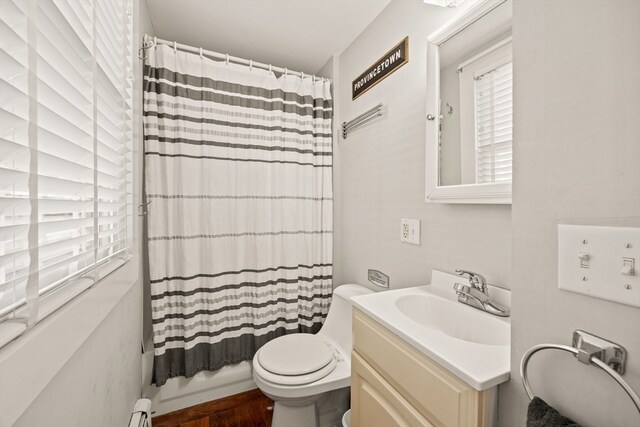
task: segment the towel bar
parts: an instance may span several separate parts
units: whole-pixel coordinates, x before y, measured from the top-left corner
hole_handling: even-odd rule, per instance
[[[348,132],[368,122],[374,118],[382,115],[382,111],[381,111],[383,104],[379,102],[379,104],[360,115],[348,122],[343,122],[341,126],[342,130],[342,138],[346,140]]]
[[[530,357],[541,350],[550,349],[562,350],[574,354],[582,363],[595,365],[604,371],[620,385],[631,399],[640,414],[640,398],[626,382],[618,372],[624,372],[624,361],[626,357],[626,351],[618,345],[587,333],[583,331],[578,330],[574,332],[573,343],[580,348],[570,346],[557,344],[539,344],[529,349],[523,356],[520,367],[520,373],[525,391],[530,400],[534,399],[534,395],[528,381],[527,367]],[[593,338],[599,343],[604,342],[614,346],[616,350],[623,352],[622,356],[618,359],[609,357],[605,354],[607,350],[611,350],[610,346],[606,348],[593,345]],[[613,368],[607,364],[612,364]]]

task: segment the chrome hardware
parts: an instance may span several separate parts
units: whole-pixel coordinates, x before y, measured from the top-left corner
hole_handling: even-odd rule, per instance
[[[148,210],[147,207],[152,201],[152,200],[145,203],[141,203],[143,204],[138,205],[138,216],[144,216],[148,214]]]
[[[435,120],[436,117],[432,114],[428,114],[426,118],[427,118],[427,120],[431,121]]]
[[[460,302],[488,313],[502,317],[507,317],[511,314],[509,308],[495,301],[489,295],[486,280],[482,275],[470,271],[457,269],[456,273],[461,276],[468,276],[469,280],[469,285],[464,285],[459,283],[455,283],[453,288],[458,296],[458,301]]]
[[[343,139],[346,139],[349,132],[361,126],[377,117],[382,116],[382,110],[383,104],[379,102],[379,104],[360,115],[348,122],[343,122],[341,126]]]
[[[151,48],[155,46],[155,42],[149,36],[145,34],[143,37],[143,41],[142,45],[143,46],[138,49],[138,58],[144,61],[144,60],[148,59],[148,55],[146,55],[146,51]]]
[[[459,269],[454,270],[458,275],[463,276],[467,276],[469,280],[470,285],[474,288],[478,289],[483,293],[487,294],[487,290],[486,279],[480,274],[470,271]]]
[[[453,107],[447,102],[446,104],[447,108],[447,113],[450,115],[452,115],[454,111]]]
[[[454,283],[454,289],[458,296],[458,301],[475,308],[479,309],[488,313],[502,317],[508,317],[510,314],[510,310],[506,307],[490,298],[488,294],[481,292],[476,288],[458,283]]]
[[[572,347],[578,349],[577,359],[586,364],[590,364],[590,359],[594,357],[602,361],[612,369],[621,375],[624,375],[627,355],[626,350],[618,344],[581,330],[577,330],[573,332]]]
[[[539,351],[549,349],[555,349],[565,351],[574,354],[579,361],[588,365],[592,365],[596,366],[604,371],[620,385],[631,399],[640,414],[640,398],[622,377],[624,373],[627,354],[626,350],[618,344],[591,334],[581,330],[575,330],[573,334],[572,346],[556,344],[539,344],[529,349],[523,356],[520,366],[520,373],[525,391],[530,400],[534,399],[534,394],[529,384],[527,369],[530,357]]]

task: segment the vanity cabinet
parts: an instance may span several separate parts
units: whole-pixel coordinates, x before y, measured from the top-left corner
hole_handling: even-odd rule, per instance
[[[353,323],[352,381],[351,394],[351,426],[357,427],[427,426],[440,427],[490,427],[489,414],[489,407],[493,402],[488,392],[477,391],[405,342],[364,313],[354,307]]]

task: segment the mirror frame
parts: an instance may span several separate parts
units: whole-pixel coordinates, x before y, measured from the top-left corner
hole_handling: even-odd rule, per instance
[[[512,183],[488,183],[439,186],[439,132],[436,120],[427,121],[426,132],[425,201],[437,203],[484,204],[512,204]],[[427,40],[427,99],[426,105],[428,114],[439,116],[438,103],[440,95],[440,78],[438,46],[458,33],[468,26],[508,0],[486,0],[472,4],[453,19],[429,36]],[[429,84],[432,80],[436,84]]]

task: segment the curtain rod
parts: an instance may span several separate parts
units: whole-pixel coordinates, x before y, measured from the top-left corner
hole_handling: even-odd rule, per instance
[[[282,68],[259,62],[216,52],[179,43],[172,41],[161,39],[144,33],[143,42],[143,47],[140,49],[146,49],[159,44],[164,44],[186,52],[196,53],[217,59],[221,59],[226,61],[258,68],[276,72],[287,75],[292,75],[304,78],[305,74],[306,73],[288,70],[287,68]],[[315,80],[330,81],[330,79],[313,75],[306,75],[311,77]]]

